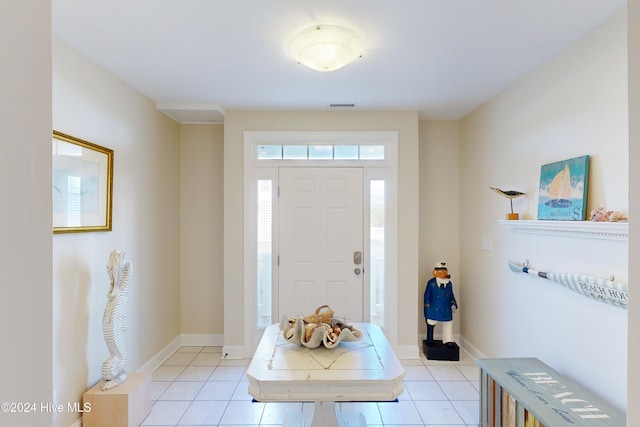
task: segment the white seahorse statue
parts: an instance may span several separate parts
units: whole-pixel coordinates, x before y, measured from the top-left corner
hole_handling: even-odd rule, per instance
[[[103,331],[106,344],[110,354],[102,366],[102,377],[101,390],[107,390],[113,388],[125,381],[127,377],[126,365],[127,355],[125,346],[126,342],[127,310],[128,288],[132,272],[131,264],[124,253],[120,251],[114,250],[110,253],[107,271],[111,281],[108,298],[103,318]]]

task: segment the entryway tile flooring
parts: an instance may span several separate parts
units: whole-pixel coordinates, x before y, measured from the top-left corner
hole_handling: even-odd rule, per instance
[[[286,415],[294,413],[303,414],[305,427],[310,425],[313,413],[313,403],[292,403],[252,402],[252,397],[248,393],[248,381],[244,373],[250,361],[222,359],[221,347],[182,347],[152,374],[152,410],[140,426],[282,426]],[[363,413],[369,427],[392,426],[479,426],[479,369],[470,355],[461,349],[459,362],[427,360],[422,353],[420,360],[401,360],[406,372],[404,380],[405,391],[396,402],[379,402],[337,403],[341,411]]]

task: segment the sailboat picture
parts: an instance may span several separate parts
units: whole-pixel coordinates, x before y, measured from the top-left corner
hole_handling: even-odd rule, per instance
[[[583,156],[549,164],[543,165],[541,169],[538,210],[538,219],[551,220],[586,220],[586,205],[589,169],[589,155]]]

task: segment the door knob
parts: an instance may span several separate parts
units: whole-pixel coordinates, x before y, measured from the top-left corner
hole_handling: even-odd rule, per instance
[[[355,268],[354,271],[355,274],[358,275],[361,273],[361,269],[359,268]]]

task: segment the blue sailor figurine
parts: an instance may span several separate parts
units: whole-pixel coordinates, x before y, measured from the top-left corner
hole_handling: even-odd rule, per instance
[[[427,345],[431,347],[434,343],[433,336],[434,327],[439,323],[443,325],[443,337],[442,341],[446,346],[455,347],[452,330],[452,325],[453,313],[458,307],[453,291],[453,288],[445,261],[436,263],[432,273],[434,277],[428,281],[424,295],[424,314],[427,325]]]

